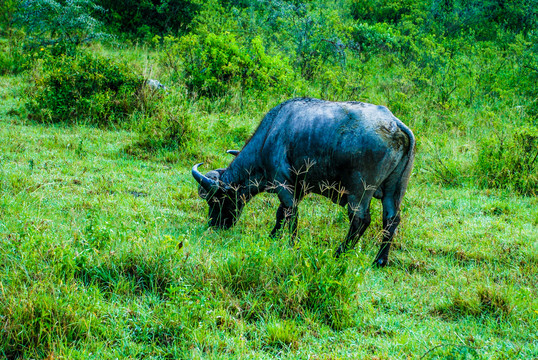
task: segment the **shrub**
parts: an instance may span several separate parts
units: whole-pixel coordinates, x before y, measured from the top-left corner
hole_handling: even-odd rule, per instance
[[[205,35],[190,34],[179,39],[166,36],[164,54],[161,60],[164,66],[176,72],[183,71],[182,75],[189,92],[211,97],[224,94],[229,88],[238,86],[244,89],[253,89],[264,90],[277,85],[286,87],[290,82],[292,72],[287,63],[286,59],[276,56],[270,56],[266,54],[261,39],[257,37],[253,39],[248,48],[240,45],[235,36],[229,33],[217,34],[209,33]],[[176,58],[183,61],[183,67],[178,66]]]
[[[159,155],[165,155],[167,161],[175,161],[175,156],[179,155],[176,150],[187,148],[193,139],[198,138],[199,133],[194,121],[192,108],[174,88],[166,89],[155,89],[149,86],[143,86],[137,94],[141,106],[130,116],[131,129],[138,135],[135,141],[125,149],[131,155],[147,158],[148,154]]]
[[[101,56],[86,53],[76,56],[63,55],[55,58],[48,57],[36,68],[32,85],[28,90],[26,106],[29,111],[29,118],[42,122],[65,122],[69,123],[84,122],[106,126],[118,124],[126,120],[131,113],[141,105],[138,93],[143,83],[142,77],[134,72],[126,62],[114,61]]]
[[[396,34],[394,35],[390,27],[383,23],[373,24],[375,25],[369,25],[365,23],[361,23],[354,26],[352,35],[354,40],[360,47],[360,54],[367,60],[372,55],[385,51],[389,51],[397,48],[398,43]]]
[[[337,64],[344,68],[347,64],[347,51],[356,50],[354,44],[350,40],[350,27],[345,23],[337,10],[328,6],[318,6],[312,2],[291,2],[279,0],[272,2],[266,11],[267,15],[266,25],[272,32],[270,36],[278,43],[281,50],[292,57],[294,66],[303,77],[309,80],[314,78],[326,63]]]
[[[490,138],[481,142],[476,166],[477,176],[481,179],[482,185],[486,186],[512,189],[523,194],[538,194],[538,128],[530,127],[525,127],[516,130],[512,137],[502,137]]]
[[[362,84],[362,76],[350,76],[350,73],[338,66],[330,66],[326,65],[322,72],[321,70],[316,77],[316,85],[320,88],[319,95],[324,99],[336,101],[341,100],[347,100],[357,98],[363,89]]]
[[[531,99],[527,104],[527,113],[534,121],[534,125],[538,125],[538,88],[536,84],[538,81],[538,31],[535,30],[525,37],[520,34],[515,37],[508,45],[519,66],[519,72],[513,72],[510,85],[529,97]]]
[[[427,166],[426,170],[430,172],[433,180],[437,183],[442,184],[446,186],[454,186],[461,185],[465,177],[465,166],[457,159],[452,158],[450,155],[441,157],[438,153],[432,160],[431,160]]]

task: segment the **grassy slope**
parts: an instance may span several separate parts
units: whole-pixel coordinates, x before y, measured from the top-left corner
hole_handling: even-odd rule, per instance
[[[78,358],[175,357],[199,357],[372,358],[447,358],[532,358],[538,356],[537,337],[538,199],[521,197],[511,193],[463,187],[447,188],[431,183],[425,175],[427,158],[434,156],[426,141],[436,142],[434,135],[424,133],[414,175],[404,203],[402,224],[388,269],[371,269],[381,229],[379,204],[373,205],[373,223],[357,250],[337,264],[330,255],[347,230],[345,211],[318,197],[308,197],[301,206],[300,249],[292,251],[284,239],[277,241],[267,238],[277,205],[276,198],[264,194],[251,202],[235,229],[214,233],[205,226],[205,204],[198,199],[190,168],[195,159],[190,156],[171,164],[158,159],[141,160],[127,155],[124,150],[135,139],[131,133],[79,127],[52,127],[24,124],[9,110],[17,106],[14,98],[20,78],[1,78],[0,142],[0,315],[8,342],[4,350],[7,355]],[[255,107],[255,115],[201,115],[201,130],[207,134],[218,121],[247,121],[247,128],[253,129],[264,110]],[[228,159],[223,155],[211,155],[208,167],[224,166]],[[219,140],[210,153],[217,153],[235,142]],[[340,267],[348,267],[335,285],[330,280]],[[465,145],[467,137],[445,147],[453,150]]]

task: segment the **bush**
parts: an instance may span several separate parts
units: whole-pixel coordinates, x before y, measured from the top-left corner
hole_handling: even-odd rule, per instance
[[[293,73],[286,60],[277,56],[270,56],[266,54],[261,39],[257,37],[253,39],[248,48],[240,45],[235,36],[229,33],[218,34],[210,33],[206,35],[191,34],[178,39],[169,36],[165,38],[165,48],[161,60],[164,66],[176,73],[176,80],[179,71],[183,71],[182,75],[189,92],[210,97],[219,96],[223,94],[233,87],[241,87],[241,89],[253,89],[264,90],[279,85],[281,89],[289,86]],[[181,67],[176,63],[179,58],[183,63]]]
[[[323,70],[323,66],[328,63],[346,68],[347,62],[347,52],[356,50],[355,44],[350,41],[350,27],[346,24],[338,10],[332,8],[327,4],[320,6],[312,2],[290,2],[281,0],[272,2],[265,11],[267,19],[265,25],[270,31],[270,38],[278,45],[280,50],[292,57],[294,67],[306,80],[311,80]]]
[[[106,126],[116,125],[126,120],[133,111],[141,106],[141,100],[138,94],[143,83],[142,77],[134,72],[126,62],[114,61],[101,56],[86,53],[76,56],[70,56],[48,57],[40,62],[34,71],[33,85],[28,89],[26,106],[29,112],[29,117],[40,122],[60,122],[73,123],[82,122]]]
[[[485,140],[480,143],[479,155],[476,165],[477,176],[481,179],[482,185],[491,187],[508,188],[523,194],[534,195],[538,194],[538,128],[525,127],[517,130],[511,138],[496,137]]]
[[[151,34],[162,34],[172,32],[176,32],[185,30],[192,20],[198,9],[198,2],[191,0],[150,0],[146,1],[124,0],[97,0],[97,3],[108,10],[100,15],[100,19],[115,31],[130,34],[141,37],[147,37]]]
[[[360,47],[360,54],[367,60],[371,56],[384,51],[389,51],[397,48],[398,42],[397,36],[393,34],[392,30],[388,25],[381,23],[370,25],[363,23],[354,26],[352,35],[354,40]]]
[[[508,46],[512,55],[519,65],[519,72],[512,72],[511,83],[508,85],[515,88],[520,92],[526,95],[530,100],[527,104],[527,114],[534,119],[534,125],[538,125],[538,93],[538,88],[536,85],[538,81],[538,31],[535,30],[526,37],[519,34],[512,39]]]
[[[138,157],[147,158],[149,154],[156,155],[165,155],[166,161],[176,161],[180,153],[175,150],[189,148],[192,140],[199,138],[199,134],[193,118],[192,107],[172,88],[168,89],[155,89],[149,86],[143,86],[137,94],[141,106],[130,115],[130,127],[137,135],[136,140],[125,149],[127,153]]]

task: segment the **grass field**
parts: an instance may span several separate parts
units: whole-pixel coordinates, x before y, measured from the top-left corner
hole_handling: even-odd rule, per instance
[[[142,358],[147,359],[197,358],[400,359],[538,359],[538,198],[509,191],[481,188],[469,181],[452,185],[435,172],[436,159],[447,158],[469,163],[478,128],[450,126],[448,134],[422,122],[428,114],[408,115],[417,128],[418,149],[414,172],[403,204],[402,221],[388,268],[378,269],[370,267],[381,237],[380,203],[373,201],[372,224],[356,249],[336,262],[331,255],[348,230],[347,212],[321,197],[310,196],[301,204],[298,248],[289,248],[287,236],[276,240],[268,238],[278,203],[275,196],[264,194],[250,202],[238,224],[229,231],[213,231],[206,226],[206,204],[197,196],[197,185],[189,170],[194,163],[205,160],[207,169],[225,166],[231,160],[224,150],[240,146],[267,110],[283,99],[277,98],[258,103],[252,98],[237,112],[208,111],[209,104],[194,104],[195,124],[201,140],[192,142],[188,151],[162,151],[142,156],[131,148],[138,135],[127,130],[105,130],[87,126],[43,125],[30,122],[19,112],[22,76],[3,76],[0,85],[0,356],[9,358],[86,359]]]

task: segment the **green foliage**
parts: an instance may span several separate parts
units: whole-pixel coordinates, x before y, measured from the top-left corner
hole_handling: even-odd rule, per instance
[[[352,35],[355,42],[360,48],[360,54],[366,61],[371,56],[383,51],[388,51],[395,50],[398,45],[398,38],[393,33],[391,27],[384,23],[377,23],[373,25],[369,25],[366,23],[360,23],[354,26]]]
[[[252,35],[252,28],[249,28],[255,20],[251,17],[250,21],[247,21],[248,25],[244,24],[245,20],[245,13],[240,11],[235,8],[229,9],[219,0],[206,0],[200,8],[192,22],[192,29],[188,33],[206,36],[210,33],[219,34],[226,32],[234,33],[238,36],[246,32],[246,37],[248,43],[248,37]],[[245,26],[248,30],[245,32]]]
[[[479,39],[495,39],[498,28],[508,29],[515,32],[527,32],[535,29],[538,19],[537,4],[536,0],[518,0],[505,2],[501,0],[493,0],[478,2],[465,0],[453,1],[436,0],[431,3],[430,11],[428,15],[428,25],[437,32],[449,36],[456,36],[469,31],[474,31]]]
[[[75,56],[47,57],[41,64],[41,68],[34,72],[32,86],[28,89],[26,106],[28,110],[30,118],[40,122],[53,123],[57,122],[74,123],[89,123],[104,126],[112,126],[125,121],[129,118],[129,114],[142,105],[138,94],[143,82],[141,77],[125,62],[111,60],[102,56],[85,53]]]
[[[534,195],[538,193],[538,129],[529,127],[517,129],[511,137],[506,137],[505,134],[497,134],[497,136],[481,141],[478,158],[476,165],[477,176],[480,178],[483,185],[492,187],[509,188],[523,194]]]
[[[340,100],[346,100],[352,98],[358,98],[361,90],[361,77],[350,76],[350,73],[338,66],[325,66],[322,72],[320,70],[314,82],[320,88],[319,93],[319,97],[329,100],[339,101]]]
[[[462,184],[466,179],[465,172],[462,165],[460,161],[447,157],[442,158],[438,155],[429,165],[429,170],[432,175],[432,179],[437,182],[446,186],[457,186]]]
[[[155,34],[175,33],[179,31],[185,31],[197,12],[199,5],[198,1],[190,0],[157,0],[139,1],[131,0],[127,1],[121,0],[96,0],[96,3],[103,7],[107,11],[99,15],[100,19],[116,32],[126,33],[137,36],[141,38],[150,39]]]
[[[312,2],[300,2],[276,1],[269,6],[266,15],[268,19],[267,24],[272,32],[271,37],[276,43],[280,44],[280,48],[284,53],[293,54],[294,65],[298,72],[306,79],[312,79],[325,64],[338,64],[342,67],[347,66],[347,51],[357,51],[356,45],[351,41],[351,28],[342,20],[338,11]]]
[[[512,80],[510,85],[529,97],[529,101],[526,105],[527,109],[527,113],[534,121],[534,125],[538,125],[538,88],[536,84],[538,81],[538,31],[535,30],[527,36],[520,35],[507,39],[509,52],[514,59],[519,71],[513,74]]]
[[[67,0],[64,2],[60,2],[53,0],[24,0],[21,5],[18,22],[19,21],[25,29],[29,37],[27,46],[35,51],[37,48],[48,45],[52,45],[55,53],[73,52],[80,44],[90,42],[95,40],[104,39],[107,35],[99,31],[100,27],[100,22],[95,19],[92,14],[103,10],[100,6],[96,5],[93,0]]]
[[[408,0],[399,0],[395,1],[383,0],[352,0],[351,5],[350,12],[354,19],[367,21],[369,23],[398,23],[404,15],[409,15],[413,9],[414,1]]]
[[[9,34],[9,31],[12,27],[14,23],[15,17],[20,5],[23,0],[3,0],[0,4],[0,35]]]
[[[279,86],[279,89],[284,90],[290,86],[293,73],[289,67],[285,58],[266,55],[264,47],[260,38],[253,39],[248,48],[240,45],[235,36],[229,33],[217,34],[210,33],[206,36],[190,34],[179,39],[171,37],[166,37],[163,61],[164,65],[173,70],[182,70],[185,83],[190,93],[213,97],[222,95],[232,88],[265,90]],[[177,60],[182,62],[181,67],[176,64]]]

